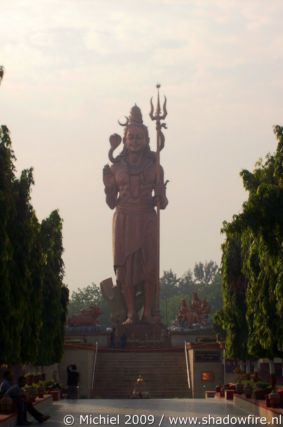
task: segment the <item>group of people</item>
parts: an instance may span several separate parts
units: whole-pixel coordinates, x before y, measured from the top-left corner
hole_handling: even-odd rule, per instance
[[[26,384],[26,380],[24,376],[19,377],[16,383],[13,382],[12,373],[7,369],[3,374],[2,382],[0,384],[0,398],[3,397],[11,399],[12,406],[17,413],[17,424],[20,426],[27,426],[31,424],[27,418],[27,414],[29,414],[41,424],[51,417],[48,415],[44,415],[35,408],[31,400],[26,395],[24,391],[24,387]],[[68,397],[70,399],[74,399],[78,397],[78,393],[79,373],[75,364],[67,366],[67,375]]]
[[[40,423],[43,423],[51,417],[49,415],[45,415],[38,411],[33,405],[30,399],[26,397],[23,388],[26,384],[26,380],[24,376],[20,376],[17,382],[13,384],[11,372],[7,370],[3,375],[3,380],[0,385],[0,396],[4,396],[10,398],[14,404],[17,412],[17,424],[21,426],[26,426],[32,424],[27,419],[27,415],[28,413]]]
[[[113,328],[110,335],[110,348],[114,349],[115,347],[116,349],[116,328]],[[123,351],[126,348],[127,344],[127,337],[126,333],[123,333],[120,337],[119,342],[120,340],[120,347]]]

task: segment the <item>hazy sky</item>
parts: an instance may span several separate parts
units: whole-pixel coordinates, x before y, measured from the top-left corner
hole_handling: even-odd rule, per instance
[[[40,220],[57,208],[64,219],[65,279],[71,290],[102,280],[112,275],[111,221],[113,212],[105,205],[101,168],[108,162],[109,134],[122,131],[116,120],[122,120],[135,102],[140,106],[151,136],[151,146],[155,151],[155,133],[153,124],[148,117],[150,96],[155,95],[155,83],[160,82],[168,100],[166,143],[161,158],[168,184],[169,205],[161,217],[161,270],[172,268],[178,275],[182,275],[198,261],[213,260],[220,262],[222,237],[220,231],[223,220],[230,220],[233,214],[239,212],[246,197],[239,174],[242,168],[252,169],[257,159],[276,148],[272,125],[283,123],[283,0],[8,0],[0,0],[0,64],[5,65],[6,73],[0,89],[0,122],[10,128],[19,170],[34,166],[33,204]]]

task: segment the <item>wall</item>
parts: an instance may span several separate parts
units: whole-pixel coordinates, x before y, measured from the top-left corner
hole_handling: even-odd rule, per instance
[[[191,376],[192,398],[205,398],[205,390],[215,390],[216,384],[224,384],[224,368],[222,360],[223,358],[223,350],[216,344],[188,344],[187,347],[189,367]],[[202,377],[202,373],[207,372],[212,374],[213,378],[210,380],[205,381]],[[213,355],[218,356],[213,360]]]

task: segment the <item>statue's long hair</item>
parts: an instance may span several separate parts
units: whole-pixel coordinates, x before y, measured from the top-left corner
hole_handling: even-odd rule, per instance
[[[128,150],[125,143],[126,143],[126,139],[128,130],[132,127],[140,127],[143,129],[147,143],[147,144],[144,150],[144,155],[146,158],[155,159],[155,152],[151,151],[149,143],[150,143],[150,140],[148,132],[148,128],[144,125],[131,124],[126,127],[125,128],[124,132],[123,141],[122,139],[124,145],[122,150],[120,154],[115,158],[115,161],[119,161],[123,159],[126,159],[128,155]]]

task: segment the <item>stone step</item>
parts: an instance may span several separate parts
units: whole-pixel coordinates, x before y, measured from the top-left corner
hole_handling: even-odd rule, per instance
[[[137,376],[141,373],[145,381],[146,389],[152,397],[159,398],[186,397],[190,397],[190,391],[188,390],[186,368],[184,351],[180,349],[180,351],[142,351],[111,352],[102,350],[98,352],[93,397],[116,397],[127,398],[131,396]]]

